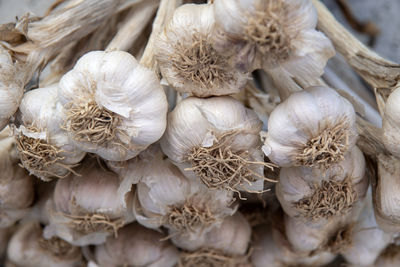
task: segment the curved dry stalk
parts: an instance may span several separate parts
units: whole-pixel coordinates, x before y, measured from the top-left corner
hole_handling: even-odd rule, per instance
[[[250,249],[249,253],[245,255],[228,255],[219,250],[215,249],[208,248],[204,248],[193,252],[182,252],[178,263],[178,267],[187,267],[208,266],[229,267],[248,266],[252,266],[249,261],[249,258],[251,254],[252,250]]]

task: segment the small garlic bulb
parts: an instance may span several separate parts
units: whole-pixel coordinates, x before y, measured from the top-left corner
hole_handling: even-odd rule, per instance
[[[50,211],[50,225],[46,226],[44,233],[45,238],[49,239],[55,235],[74,245],[81,246],[91,244],[100,244],[105,242],[107,236],[114,234],[117,235],[117,230],[134,219],[133,215],[130,211],[133,197],[133,192],[129,192],[122,196],[118,196],[118,190],[120,183],[118,177],[113,173],[103,170],[100,166],[96,166],[95,162],[88,162],[78,169],[80,176],[75,175],[58,181],[53,196],[53,205]]]
[[[161,140],[161,148],[173,163],[178,166],[187,177],[199,180],[209,188],[218,189],[225,189],[238,192],[239,191],[262,192],[264,181],[269,179],[265,178],[263,172],[265,166],[272,169],[272,165],[263,161],[263,156],[260,149],[261,143],[259,133],[261,129],[262,123],[254,112],[246,108],[238,101],[230,97],[217,97],[202,99],[190,97],[181,101],[169,115],[166,133]]]
[[[121,228],[117,238],[112,237],[108,237],[106,243],[100,245],[95,248],[95,258],[99,266],[106,267],[131,266],[166,267],[172,267],[177,263],[179,256],[178,250],[167,240],[163,240],[164,236],[160,233],[143,227],[136,223],[134,223]]]
[[[71,138],[82,150],[96,154],[107,160],[122,161],[135,157],[148,146],[161,138],[166,126],[167,99],[156,75],[150,70],[140,65],[133,56],[126,52],[118,51],[92,51],[80,58],[73,69],[63,76],[60,81],[59,98],[64,108],[64,126]]]
[[[294,93],[287,99],[276,107],[270,116],[268,123],[268,131],[263,150],[270,160],[282,167],[299,166],[314,166],[327,168],[332,164],[343,160],[345,153],[354,146],[357,140],[356,117],[354,109],[350,102],[340,96],[337,92],[330,88],[321,86],[314,86],[300,92]]]
[[[35,222],[28,222],[20,226],[9,242],[7,255],[9,260],[18,266],[31,267],[35,267],[39,266],[44,267],[80,267],[84,266],[83,258],[79,247],[75,247],[60,239],[54,238],[47,240],[42,237],[42,230],[39,224]]]
[[[216,25],[214,45],[217,50],[226,54],[234,54],[236,58],[236,66],[243,70],[251,70],[262,67],[266,70],[271,69],[279,69],[300,81],[312,81],[321,76],[327,60],[336,53],[329,39],[322,33],[315,30],[317,22],[317,14],[310,0],[214,0],[214,6]]]
[[[245,86],[249,75],[235,69],[230,65],[229,58],[223,56],[216,52],[212,45],[211,36],[214,24],[214,13],[212,5],[206,4],[202,5],[186,4],[176,9],[172,18],[164,31],[163,30],[156,43],[155,53],[161,72],[170,85],[180,92],[185,93],[199,97],[206,97],[216,95],[224,95],[236,93]]]
[[[17,110],[23,95],[24,89],[24,84],[22,75],[22,71],[18,69],[13,61],[9,52],[0,44],[0,131],[7,125],[10,119],[14,114]]]
[[[365,160],[361,151],[356,146],[345,155],[344,160],[336,164],[332,165],[330,169],[322,171],[317,169],[302,167],[281,168],[279,183],[276,184],[276,195],[284,210],[289,216],[296,217],[300,217],[315,224],[324,224],[333,217],[340,216],[349,213],[359,199],[363,199],[367,191],[369,181],[365,171]]]
[[[156,229],[162,225],[177,234],[186,235],[194,235],[199,232],[203,233],[220,224],[224,217],[232,215],[235,211],[236,207],[232,205],[233,199],[233,193],[229,191],[214,190],[210,190],[203,185],[189,180],[172,164],[168,160],[161,157],[155,157],[152,161],[148,162],[145,170],[137,186],[136,196],[134,204],[134,213],[137,221],[147,227]]]
[[[75,145],[71,144],[67,134],[60,126],[63,122],[62,115],[62,105],[58,102],[57,95],[58,85],[54,84],[44,88],[32,90],[24,94],[17,116],[18,120],[21,124],[15,131],[15,135],[17,147],[22,165],[32,174],[40,178],[45,181],[49,181],[53,177],[63,178],[69,175],[74,167],[82,160],[86,153],[80,150]]]
[[[400,125],[400,108],[399,104],[400,98],[400,87],[397,87],[389,96],[385,104],[385,112],[383,117],[382,126],[383,131],[382,140],[384,144],[386,149],[395,156],[400,158],[400,137],[399,133]]]

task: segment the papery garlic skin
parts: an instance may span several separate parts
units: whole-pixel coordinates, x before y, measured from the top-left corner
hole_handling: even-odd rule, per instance
[[[400,109],[399,105],[400,97],[400,87],[397,87],[389,96],[385,104],[385,110],[382,123],[382,128],[383,132],[382,139],[386,149],[395,156],[400,158],[400,137],[399,133],[400,125]]]
[[[163,240],[164,236],[160,233],[143,227],[136,223],[125,226],[125,227],[120,230],[117,238],[109,237],[105,243],[96,247],[94,253],[96,261],[100,266],[107,267],[116,267],[125,265],[134,266],[163,267],[174,267],[178,260],[179,254],[178,250],[167,240]]]
[[[86,153],[78,149],[69,139],[67,132],[61,128],[63,121],[62,114],[63,108],[58,99],[58,84],[54,84],[47,87],[35,89],[24,94],[17,116],[18,121],[21,125],[15,129],[15,135],[17,140],[18,148],[22,164],[30,173],[46,181],[57,176],[61,178],[67,176],[78,163],[82,160]],[[44,147],[41,151],[37,147]],[[42,145],[34,145],[40,143]]]
[[[131,210],[133,192],[128,192],[122,197],[118,197],[118,190],[120,182],[116,174],[105,171],[98,166],[93,162],[87,162],[78,170],[81,176],[72,176],[58,181],[53,196],[53,206],[50,212],[50,225],[46,226],[44,233],[45,238],[49,239],[55,235],[74,245],[81,246],[92,244],[99,244],[104,243],[107,237],[113,234],[122,226],[134,220]]]
[[[329,39],[322,33],[315,30],[317,22],[317,13],[309,0],[253,0],[249,1],[241,0],[214,0],[214,7],[216,26],[214,45],[218,51],[236,55],[236,65],[239,69],[252,71],[257,68],[280,70],[301,81],[313,81],[322,75],[327,60],[336,53]]]
[[[263,156],[260,152],[260,140],[259,133],[261,129],[262,123],[254,112],[246,108],[238,101],[230,97],[215,97],[206,99],[202,99],[190,97],[182,100],[168,116],[168,122],[167,129],[161,141],[161,147],[163,151],[175,165],[177,165],[186,176],[192,179],[200,180],[209,187],[220,189],[246,190],[261,191],[263,188],[264,179],[263,170],[265,165],[262,164],[263,160]],[[218,183],[214,184],[211,179],[216,180],[222,180],[235,173],[225,173],[225,177],[212,177],[208,174],[200,174],[208,172],[208,167],[203,167],[198,165],[194,165],[197,158],[196,153],[203,150],[207,153],[215,153],[219,142],[227,144],[221,146],[221,150],[227,149],[232,152],[233,157],[239,153],[246,153],[246,160],[240,163],[242,170],[249,169],[253,174],[250,179],[250,185],[242,179],[242,174],[237,176],[238,183],[234,184],[226,183]],[[219,162],[224,162],[228,158],[221,158]],[[232,166],[233,170],[239,168],[239,166]],[[256,165],[245,161],[257,162]],[[217,157],[219,153],[216,154],[209,158]],[[197,166],[197,173],[192,169]],[[217,166],[221,165],[217,162]]]
[[[219,95],[224,95],[236,93],[245,86],[249,75],[239,71],[230,66],[229,58],[223,56],[214,50],[211,39],[214,23],[214,11],[212,5],[207,4],[201,5],[189,4],[185,4],[176,9],[172,18],[160,35],[156,44],[155,53],[161,72],[170,85],[180,92],[185,93],[199,97],[205,97]]]
[[[276,107],[270,116],[268,123],[268,133],[263,148],[264,153],[273,162],[282,167],[299,166],[326,166],[343,160],[345,153],[353,147],[357,141],[356,116],[354,109],[350,102],[341,96],[331,88],[322,86],[310,87],[303,91],[294,93],[287,99]]]
[[[13,61],[9,52],[0,44],[0,131],[7,125],[10,119],[14,114],[17,110],[23,95],[24,91],[24,87],[23,78],[20,72]]]
[[[54,246],[54,244],[46,244],[47,241],[42,238],[42,230],[39,224],[35,222],[28,222],[20,226],[20,227],[10,240],[7,256],[12,262],[18,266],[31,267],[43,266],[44,267],[74,267],[83,266],[84,263],[80,248],[74,247],[63,241],[59,240],[55,242],[63,242],[60,247],[54,247],[54,251],[49,250],[48,246]]]
[[[150,70],[140,65],[133,56],[126,52],[120,51],[92,51],[80,58],[73,69],[63,76],[60,81],[59,98],[65,109],[64,119],[66,127],[72,140],[83,150],[96,154],[107,160],[120,161],[127,160],[134,157],[161,137],[166,127],[167,102],[165,94],[156,75]],[[93,127],[96,132],[86,134],[85,129],[90,127],[90,120],[99,115],[90,115],[90,111],[99,114],[102,128]],[[87,116],[83,127],[79,118],[79,112],[84,112]]]

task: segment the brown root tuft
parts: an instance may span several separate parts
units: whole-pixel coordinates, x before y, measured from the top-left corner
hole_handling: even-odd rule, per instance
[[[57,237],[51,237],[53,238],[47,240],[42,237],[38,240],[39,245],[44,251],[49,253],[53,255],[58,258],[68,258],[72,255],[79,253],[79,248],[73,246],[67,242]]]
[[[310,196],[305,197],[296,203],[295,204],[296,209],[300,212],[301,216],[315,221],[321,218],[327,219],[331,217],[348,213],[352,208],[357,199],[357,194],[352,185],[350,176],[341,181],[331,180],[327,181],[323,180],[320,185],[314,185],[314,193]]]
[[[345,154],[349,148],[349,139],[348,120],[344,118],[334,125],[325,129],[316,137],[308,141],[304,148],[300,149],[299,154],[296,158],[298,166],[318,166],[327,169],[333,164],[343,160]]]
[[[94,144],[102,145],[108,143],[118,144],[123,146],[117,135],[118,134],[122,134],[127,135],[117,127],[121,124],[121,117],[113,112],[110,111],[105,108],[101,108],[93,101],[84,103],[69,105],[65,107],[67,116],[63,128],[69,132],[73,133],[74,140],[84,142],[90,142]]]
[[[201,249],[197,251],[193,252],[182,252],[178,263],[178,267],[237,267],[242,266],[240,267],[252,266],[249,261],[249,256],[250,258],[251,251],[246,255],[228,255],[219,250],[207,248],[205,249]]]
[[[248,190],[244,187],[245,184],[252,185],[257,179],[261,179],[272,182],[277,182],[261,175],[252,170],[251,167],[256,165],[266,167],[272,169],[275,165],[269,163],[252,161],[248,151],[232,151],[230,144],[239,132],[237,131],[230,131],[220,136],[211,147],[207,147],[197,146],[193,148],[187,159],[193,167],[187,169],[195,172],[196,176],[200,178],[203,183],[209,188],[220,189],[227,189],[239,193],[239,198],[240,196],[239,190],[243,190],[252,193],[262,193],[266,191],[256,191],[256,192]]]
[[[208,39],[208,37],[196,32],[192,36],[192,45],[188,47],[185,42],[176,44],[175,51],[176,52],[171,58],[172,65],[183,79],[193,82],[196,85],[202,88],[207,89],[213,87],[222,85],[236,79],[232,73],[232,68],[230,68],[227,59],[218,53],[213,47]]]

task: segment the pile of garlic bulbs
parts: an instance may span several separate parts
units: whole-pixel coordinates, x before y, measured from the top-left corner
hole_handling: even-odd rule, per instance
[[[0,265],[25,267],[50,266],[77,267],[145,266],[180,267],[207,266],[241,267],[317,266],[345,263],[351,266],[400,266],[400,181],[400,112],[398,104],[400,96],[400,66],[381,58],[359,42],[338,23],[319,0],[221,0],[199,1],[161,0],[65,0],[56,2],[42,18],[27,13],[15,22],[0,26]],[[377,102],[372,105],[327,67],[327,63],[338,51],[374,90]]]

